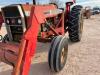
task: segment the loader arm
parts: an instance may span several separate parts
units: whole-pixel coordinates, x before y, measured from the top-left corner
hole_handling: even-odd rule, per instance
[[[57,10],[55,6],[53,5],[49,5],[47,6],[32,6],[32,8],[29,22],[30,28],[29,26],[28,30],[24,33],[23,38],[20,45],[20,49],[18,55],[18,59],[16,65],[14,69],[14,71],[12,75],[19,75],[17,74],[24,75],[28,75],[29,71],[32,58],[34,55],[36,47],[37,37],[39,32],[39,28],[41,24],[46,23],[46,18],[56,16],[59,14],[63,13],[62,11],[58,11],[57,13],[56,9]],[[21,73],[20,71],[21,68]],[[22,60],[23,58],[23,62]],[[64,30],[63,31],[64,33]]]

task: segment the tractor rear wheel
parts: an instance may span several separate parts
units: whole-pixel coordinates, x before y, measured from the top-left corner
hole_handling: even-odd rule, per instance
[[[68,27],[69,37],[72,42],[77,42],[81,40],[83,28],[83,7],[79,5],[77,5],[73,7],[71,11],[69,16]]]
[[[9,41],[9,39],[8,34],[6,34],[3,39],[2,42],[4,43],[8,43]]]
[[[64,67],[66,63],[68,50],[68,45],[67,38],[65,37],[59,36],[55,38],[54,38],[51,44],[50,51],[49,50],[48,60],[49,66],[52,71],[57,72],[61,71]]]

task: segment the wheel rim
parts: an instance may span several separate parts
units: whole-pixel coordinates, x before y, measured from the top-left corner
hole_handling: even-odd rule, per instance
[[[66,58],[67,53],[64,47],[61,52],[61,64],[64,64],[66,59]]]
[[[80,15],[80,18],[79,22],[80,20],[79,25],[79,37],[81,40],[83,29],[83,14]]]

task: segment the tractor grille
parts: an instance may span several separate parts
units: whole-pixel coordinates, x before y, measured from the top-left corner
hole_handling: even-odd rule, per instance
[[[22,19],[25,18],[23,16],[24,14],[22,10],[21,5],[9,5],[11,6],[7,6],[3,8],[2,9],[3,14],[5,21],[7,30],[9,39],[10,39],[10,41],[16,42],[20,42],[22,36],[24,32],[24,26],[25,28],[23,20],[24,21],[26,21]]]

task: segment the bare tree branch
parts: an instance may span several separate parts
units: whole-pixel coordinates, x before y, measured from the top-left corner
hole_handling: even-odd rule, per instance
[[[59,1],[60,0],[50,0],[50,3],[57,3],[58,5]]]
[[[63,4],[58,0],[49,0],[50,3],[54,3],[59,7]]]

